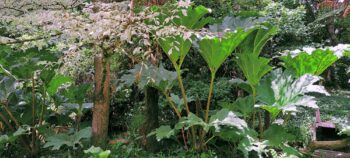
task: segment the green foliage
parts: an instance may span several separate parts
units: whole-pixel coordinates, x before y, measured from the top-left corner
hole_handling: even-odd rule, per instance
[[[227,16],[223,18],[221,22],[210,25],[209,26],[209,30],[212,32],[224,32],[229,30],[232,31],[239,29],[237,28],[242,28],[246,30],[248,30],[255,26],[264,21],[264,18],[256,18],[248,17],[250,18],[237,17]],[[255,37],[255,35],[257,33],[253,33]]]
[[[248,96],[246,97],[238,98],[237,100],[231,103],[226,102],[221,104],[222,107],[231,111],[236,111],[242,114],[245,118],[249,117],[252,112],[253,112],[254,106],[254,101],[252,96]]]
[[[269,64],[272,59],[268,58],[271,54],[259,56],[267,43],[273,36],[279,33],[268,49],[272,53],[281,46],[292,45],[296,42],[309,42],[313,26],[307,26],[304,19],[305,9],[299,3],[292,9],[283,2],[245,0],[203,1],[195,0],[195,2],[214,7],[214,17],[224,14],[251,16],[256,18],[225,17],[222,22],[210,26],[202,32],[196,32],[213,20],[207,16],[211,10],[201,6],[179,7],[173,4],[166,4],[165,7],[157,6],[152,7],[152,11],[159,11],[160,16],[155,18],[164,23],[156,27],[162,29],[172,28],[174,32],[158,38],[157,30],[152,30],[156,41],[166,54],[177,72],[168,71],[162,64],[158,66],[140,63],[121,77],[122,84],[117,88],[117,103],[111,102],[118,111],[129,108],[136,111],[130,115],[133,121],[125,121],[126,127],[131,137],[137,137],[138,129],[144,119],[141,108],[143,95],[131,85],[135,83],[141,89],[147,86],[151,86],[164,93],[178,112],[179,121],[173,119],[174,115],[162,110],[161,120],[163,125],[147,136],[155,135],[158,141],[168,139],[160,142],[167,146],[160,154],[149,154],[131,141],[126,146],[120,143],[113,145],[111,151],[92,146],[84,152],[86,156],[104,158],[109,157],[173,157],[213,157],[218,156],[213,150],[231,152],[238,157],[283,157],[302,156],[290,144],[305,138],[294,137],[290,132],[297,129],[293,126],[272,124],[267,130],[256,132],[254,124],[257,120],[255,107],[259,107],[271,113],[273,122],[282,113],[289,115],[300,110],[299,106],[331,110],[326,113],[327,119],[336,120],[330,117],[336,115],[341,133],[350,135],[348,122],[341,122],[350,111],[335,109],[338,105],[332,101],[340,98],[317,96],[314,92],[328,94],[322,86],[315,85],[320,79],[319,75],[343,55],[337,47],[326,49],[306,49],[301,52],[290,52],[280,58],[286,71],[278,69],[267,75],[273,68]],[[71,78],[58,74],[57,55],[45,49],[31,49],[24,51],[15,51],[11,47],[0,45],[0,103],[6,102],[21,126],[11,133],[6,127],[0,138],[0,146],[8,148],[18,143],[16,138],[30,136],[31,128],[39,131],[37,135],[49,135],[51,128],[58,123],[50,124],[46,119],[77,108],[78,114],[82,114],[82,109],[90,109],[92,105],[86,95],[92,86],[88,84],[61,86],[73,82]],[[61,133],[47,137],[45,147],[60,152],[66,149],[82,149],[82,142],[91,137],[91,127],[68,134]],[[196,148],[208,149],[208,152],[198,153],[194,151],[186,151],[178,146],[181,129],[186,130],[187,144],[196,144]],[[182,65],[191,48],[193,40],[199,48],[199,53],[195,57],[202,56],[203,62],[199,64],[197,58],[190,58],[191,62],[197,63],[200,68]],[[304,135],[309,128],[306,124],[314,121],[312,110],[303,110],[307,115],[294,120],[294,125],[302,124]],[[238,48],[234,60],[237,65],[225,64],[226,59]],[[233,84],[249,93],[237,98]],[[182,97],[171,91],[177,79],[180,86]],[[211,71],[211,85],[207,85],[208,76],[204,61]],[[86,44],[78,48],[88,52],[93,52]],[[235,69],[238,65],[247,81],[238,78],[243,75]],[[207,110],[202,110],[208,91]],[[221,103],[221,107],[210,108],[211,103]],[[321,102],[331,106],[319,106],[319,98],[325,99]],[[209,32],[207,36],[194,39],[194,35],[202,35]],[[195,78],[188,77],[197,72],[202,72]],[[63,126],[71,127],[72,122],[64,122]],[[140,21],[128,21],[132,27]],[[214,84],[216,72],[221,78]],[[182,110],[185,105],[188,116],[183,115]],[[185,80],[182,84],[181,74],[184,70]],[[145,46],[133,41],[141,49]],[[146,49],[152,49],[159,46],[151,45]],[[249,128],[246,121],[254,122]],[[120,91],[124,86],[129,86],[127,90]],[[343,104],[338,106],[346,107],[348,99]],[[1,112],[8,116],[3,106]],[[134,47],[130,42],[124,45]],[[193,139],[187,135],[193,133]],[[219,70],[223,64],[225,69]],[[235,78],[230,81],[226,77]],[[67,111],[62,112],[61,106]],[[211,101],[212,92],[215,95]],[[189,68],[181,71],[182,67]],[[11,125],[14,121],[9,118]],[[119,60],[113,64],[120,64]],[[90,120],[89,116],[83,119]],[[212,37],[208,35],[219,35]],[[184,90],[185,85],[188,91]]]
[[[69,148],[77,149],[77,145],[83,146],[81,142],[82,141],[85,139],[89,139],[91,136],[91,127],[87,127],[75,133],[70,135],[61,133],[56,135],[50,136],[47,138],[47,142],[45,143],[44,148],[47,148],[52,147],[51,150],[59,150],[61,147],[66,146],[71,147]]]
[[[294,9],[291,9],[287,7],[281,2],[277,2],[270,0],[269,0],[268,5],[265,7],[263,9],[260,13],[264,16],[268,17],[267,20],[271,25],[276,26],[279,28],[279,33],[284,35],[288,34],[292,34],[301,37],[308,35],[308,29],[305,24],[304,20],[304,16],[306,12],[305,8],[302,4]]]
[[[227,109],[221,109],[211,116],[209,123],[209,126],[214,126],[216,131],[216,132],[220,132],[221,128],[223,127],[227,127],[235,129],[238,129],[239,131],[243,131],[247,129],[247,124],[244,119],[239,118],[240,115]]]
[[[208,131],[210,127],[207,123],[206,123],[200,118],[194,114],[192,113],[191,113],[186,117],[181,118],[177,124],[175,125],[175,129],[182,129],[184,127],[186,130],[190,128],[190,127],[197,126],[201,127],[205,130],[204,131],[208,132]]]
[[[208,65],[210,70],[212,74],[215,74],[218,69],[223,63],[231,54],[235,49],[246,37],[250,32],[251,31],[244,31],[243,29],[239,29],[235,31],[237,32],[229,32],[225,34],[222,38],[218,37],[205,37],[199,41],[198,42],[201,56],[202,56]]]
[[[322,93],[328,95],[326,91],[323,86],[313,85],[320,80],[320,77],[309,75],[304,75],[297,79],[292,79],[294,78],[286,73],[283,73],[281,69],[277,69],[271,73],[268,77],[269,79],[264,80],[259,86],[258,90],[264,90],[262,91],[258,91],[258,99],[263,103],[260,107],[270,112],[272,116],[272,118],[276,118],[280,111],[287,112],[297,112],[297,106],[302,106],[314,108],[317,108],[316,102],[314,97],[307,95],[307,93],[314,92],[318,93]],[[274,98],[274,101],[272,102],[271,98]],[[265,81],[273,81],[270,83]]]
[[[60,86],[65,83],[71,83],[72,81],[73,80],[69,77],[61,75],[57,75],[55,76],[50,80],[48,81],[50,81],[48,85],[47,91],[50,96],[55,95],[53,94],[57,93],[57,91]]]
[[[105,151],[103,150],[99,147],[97,147],[91,146],[89,149],[85,150],[84,151],[85,155],[86,154],[92,155],[88,157],[90,158],[108,158],[111,152],[110,150],[105,150]]]
[[[180,68],[183,62],[191,47],[192,43],[193,42],[189,39],[183,39],[185,38],[177,34],[177,36],[161,38],[159,41],[159,43],[163,50],[167,55],[175,67],[176,68]]]
[[[68,100],[68,102],[72,103],[83,104],[85,100],[85,98],[87,94],[91,89],[92,88],[90,84],[83,84],[79,85],[70,85],[63,93],[63,94]],[[67,81],[71,80],[68,78],[64,78],[68,80],[66,80]]]
[[[4,148],[3,147],[4,145],[9,142],[10,138],[8,135],[1,135],[0,138],[0,147]]]
[[[177,35],[175,36],[169,36],[160,38],[159,43],[163,50],[167,55],[171,61],[174,67],[179,70],[180,69],[184,59],[188,53],[191,47],[192,43],[192,41],[190,37],[185,39],[184,35]],[[173,20],[175,26],[183,26],[187,28],[188,29],[199,29],[201,28],[209,22],[209,18],[203,18],[209,11],[208,9],[202,6],[200,6],[193,8],[191,6],[186,9],[182,10],[179,10],[177,16],[178,17]]]
[[[240,48],[241,53],[236,54],[237,58],[233,60],[236,62],[242,71],[248,82],[250,86],[253,97],[256,97],[256,88],[260,81],[263,76],[273,69],[269,65],[270,59],[259,57],[260,54],[267,41],[272,38],[273,35],[277,33],[277,28],[268,24],[260,25],[261,28],[255,30],[241,43]],[[238,84],[247,91],[250,92],[250,89],[246,88],[245,84],[242,82]]]
[[[241,132],[246,130],[247,126],[246,122],[238,117],[234,112],[230,111],[227,109],[222,109],[215,114],[211,116],[209,123],[204,122],[203,119],[199,118],[199,117],[192,113],[190,113],[188,117],[182,117],[172,130],[171,126],[162,126],[149,134],[148,136],[156,135],[158,141],[159,140],[169,138],[179,132],[180,129],[185,128],[183,129],[188,129],[195,126],[197,127],[201,127],[204,131],[209,132],[211,128],[215,130],[215,135],[226,137],[225,133],[229,132],[225,129],[230,129],[230,131],[237,132],[241,133]]]
[[[254,55],[255,56],[259,56],[262,50],[266,44],[268,40],[269,40],[276,34],[278,30],[277,27],[266,23],[267,24],[262,24],[259,26],[260,28],[256,30],[247,37],[240,45],[241,53],[245,53]]]
[[[34,71],[41,70],[49,63],[56,62],[59,58],[54,54],[45,49],[39,50],[35,48],[29,49],[24,52],[18,51],[14,51],[9,47],[0,45],[0,63],[1,67],[0,68],[3,69],[3,72],[10,72],[19,79],[28,79],[32,77]]]
[[[172,93],[171,92],[170,96],[172,100],[175,104],[177,106],[176,108],[180,111],[184,108],[185,102],[184,104],[184,99],[179,97],[179,96]],[[194,101],[194,98],[193,97],[189,97],[187,101],[190,102]]]
[[[186,11],[179,11],[177,15],[178,15],[178,18],[175,18],[173,22],[174,22],[175,25],[180,26],[184,26],[189,29],[200,29],[204,27],[210,20],[212,18],[208,17],[204,18],[204,17],[208,12],[209,14],[209,9],[205,7],[200,5],[201,6],[194,7],[190,6],[186,8],[188,9],[183,9]]]
[[[209,0],[204,0],[206,1],[200,0],[193,0],[192,2],[196,4],[197,5],[202,5],[208,8],[210,8],[212,9],[211,16],[215,18],[219,18],[227,15],[232,13],[232,4],[231,0],[227,1],[223,1]]]
[[[161,126],[154,131],[148,134],[148,137],[154,135],[156,135],[156,139],[159,141],[166,138],[171,138],[169,137],[174,136],[175,132],[171,127],[167,125],[168,126]]]
[[[249,83],[252,87],[256,87],[258,84],[261,78],[270,71],[272,70],[272,67],[270,66],[269,65],[270,60],[266,58],[260,57],[251,54],[243,53],[239,53],[241,54],[237,54],[238,59],[235,59],[240,68],[243,72],[244,75],[247,79]]]
[[[243,80],[239,78],[235,78],[231,80],[230,79],[230,83],[231,83],[237,87],[238,87],[247,92],[251,94],[252,92],[252,88],[247,81],[243,81]]]
[[[340,58],[335,54],[336,53],[328,48],[326,49],[319,49],[313,50],[312,48],[308,48],[312,50],[308,51],[302,51],[295,55],[290,53],[286,55],[280,57],[280,58],[284,63],[284,67],[294,75],[297,77],[299,77],[306,74],[319,75],[320,75],[329,67],[335,62]]]
[[[14,79],[10,77],[5,76],[1,76],[0,74],[0,101],[6,101],[8,99],[9,95],[13,93],[14,91],[15,93],[17,81]]]
[[[138,64],[132,69],[127,72],[127,74],[123,75],[120,80],[121,81],[123,82],[120,87],[126,86],[130,86],[136,82],[138,86],[141,90],[142,89],[146,86],[151,86],[161,91],[166,92],[172,88],[176,79],[178,73],[166,70],[161,64],[158,68],[157,66],[152,65],[148,65],[144,63],[141,64]]]
[[[194,100],[199,99],[200,101],[204,101],[207,99],[209,90],[209,86],[207,82],[207,78],[200,78],[189,76],[185,76],[187,77],[183,80],[186,84],[187,89],[186,90],[187,95]],[[235,98],[232,96],[232,92],[235,91],[236,86],[233,84],[231,82],[228,78],[224,77],[218,77],[215,82],[214,85],[215,89],[213,91],[214,94],[213,99],[214,102],[220,101],[220,102],[225,101],[229,101]]]
[[[285,131],[283,127],[279,125],[273,124],[265,131],[264,130],[263,138],[267,140],[268,140],[268,144],[271,146],[278,146],[283,145],[283,143],[287,141],[291,141],[295,139],[295,136],[290,134]]]

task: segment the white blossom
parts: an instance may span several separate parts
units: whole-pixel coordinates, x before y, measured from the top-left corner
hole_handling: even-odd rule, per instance
[[[178,5],[180,7],[185,7],[186,8],[190,6],[191,4],[191,0],[179,0]]]

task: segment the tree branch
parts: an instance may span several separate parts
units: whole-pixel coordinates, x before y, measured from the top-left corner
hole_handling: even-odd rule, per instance
[[[0,41],[0,45],[16,44],[27,42],[35,41],[45,39],[48,37],[39,36],[41,37],[37,37],[28,39],[7,39],[7,41]],[[58,33],[51,35],[47,38],[55,37],[61,35],[62,35],[61,31],[60,33]]]

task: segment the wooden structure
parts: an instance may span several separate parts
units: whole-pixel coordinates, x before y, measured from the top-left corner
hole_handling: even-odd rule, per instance
[[[315,122],[312,126],[311,131],[312,137],[312,141],[316,141],[316,132],[317,128],[329,128],[334,129],[336,128],[335,124],[329,121],[322,121],[320,117],[320,110],[318,109],[316,109],[315,116],[316,117]]]
[[[316,114],[316,118],[311,128],[311,139],[312,139],[308,147],[311,151],[318,149],[331,149],[329,150],[339,149],[350,146],[350,138],[340,139],[341,140],[322,141],[318,141],[317,138],[317,128],[327,128],[334,129],[337,127],[336,126],[333,122],[327,121],[322,121],[320,117],[320,110],[318,109],[316,109],[315,116]],[[337,157],[349,156],[350,154],[348,153],[342,153],[339,155],[338,156],[339,152],[335,152],[335,151],[332,153],[326,153],[326,154],[337,155],[336,158]],[[328,158],[328,156],[325,157]]]

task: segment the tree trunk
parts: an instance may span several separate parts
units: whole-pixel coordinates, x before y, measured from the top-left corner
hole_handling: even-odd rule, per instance
[[[269,112],[265,110],[264,114],[265,112],[264,123],[264,129],[266,130],[270,127],[271,121],[271,116]]]
[[[320,149],[339,149],[343,148],[348,147],[350,146],[350,138],[346,138],[346,139],[337,140],[333,141],[311,141],[309,145],[309,147],[311,150]]]
[[[314,153],[315,156],[319,158],[348,158],[350,157],[350,153],[339,152],[335,151],[327,150],[316,150]]]
[[[104,58],[102,54],[100,54],[95,56],[95,81],[94,104],[93,110],[92,127],[92,141],[93,145],[98,146],[105,145],[108,134],[109,114],[110,86],[110,66],[108,60],[104,61],[103,62]]]
[[[338,41],[335,31],[336,30],[334,20],[335,22],[335,18],[336,17],[332,16],[328,18],[327,21],[327,30],[330,36],[330,41],[332,46],[335,46],[338,42]]]
[[[155,137],[156,136],[147,137],[148,133],[159,127],[158,113],[159,109],[158,104],[159,95],[158,90],[152,87],[147,86],[145,89],[145,120],[144,125],[141,130],[144,140],[143,139],[143,144],[146,149],[151,152],[155,152],[159,150],[159,147],[158,142]]]

